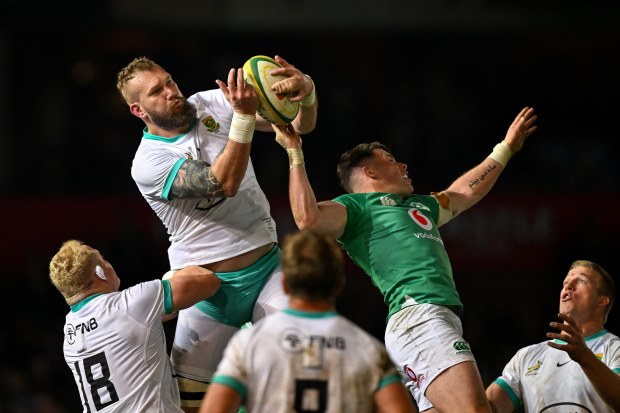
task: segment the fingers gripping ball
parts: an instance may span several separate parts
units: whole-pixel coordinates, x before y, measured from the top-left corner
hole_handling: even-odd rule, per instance
[[[257,55],[247,60],[243,67],[244,75],[247,82],[255,87],[260,97],[260,102],[258,110],[259,115],[270,122],[277,125],[282,126],[290,124],[298,114],[300,105],[299,102],[290,102],[286,95],[277,94],[271,90],[272,85],[288,77],[282,75],[274,76],[270,75],[271,70],[282,67],[281,65],[273,59],[267,56],[261,55]]]

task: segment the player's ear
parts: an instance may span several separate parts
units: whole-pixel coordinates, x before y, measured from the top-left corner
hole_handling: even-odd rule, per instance
[[[95,272],[98,277],[103,280],[107,280],[105,273],[102,267],[98,265],[95,268]]]
[[[362,167],[362,169],[363,173],[370,178],[376,178],[376,174],[373,168],[367,165],[366,165]]]
[[[145,114],[144,110],[143,110],[141,105],[137,102],[134,102],[129,105],[130,112],[135,116],[139,118],[143,118]]]
[[[599,305],[605,307],[609,304],[610,300],[611,299],[607,296],[604,295],[599,298]]]

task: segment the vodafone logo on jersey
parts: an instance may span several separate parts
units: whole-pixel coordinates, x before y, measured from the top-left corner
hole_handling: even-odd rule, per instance
[[[431,230],[433,227],[432,221],[423,214],[420,210],[415,208],[412,208],[408,210],[409,217],[410,216],[413,220],[414,222],[422,228],[426,230]]]

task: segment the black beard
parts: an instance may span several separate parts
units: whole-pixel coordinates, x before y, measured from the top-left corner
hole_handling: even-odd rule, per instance
[[[186,126],[194,120],[196,116],[196,108],[185,99],[183,105],[176,113],[169,112],[164,114],[153,112],[155,113],[149,113],[152,121],[159,127],[165,130],[175,130]]]

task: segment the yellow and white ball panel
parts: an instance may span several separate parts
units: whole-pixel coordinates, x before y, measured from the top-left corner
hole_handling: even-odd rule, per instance
[[[270,74],[271,70],[282,67],[279,63],[270,57],[262,55],[256,55],[247,60],[243,66],[245,80],[256,88],[260,97],[260,104],[257,112],[264,118],[270,122],[280,126],[286,125],[291,123],[297,115],[299,111],[299,102],[290,102],[286,95],[278,95],[271,90],[271,86],[281,80],[286,79],[286,76],[282,75],[274,76]]]

